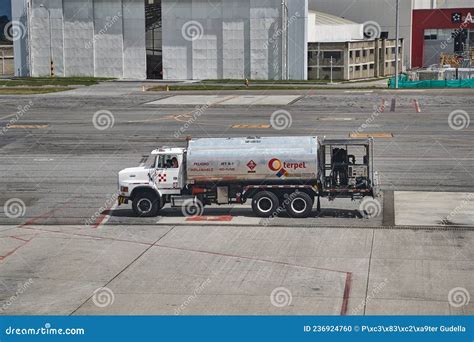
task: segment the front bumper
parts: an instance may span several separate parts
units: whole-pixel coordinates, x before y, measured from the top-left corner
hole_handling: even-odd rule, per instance
[[[123,204],[128,204],[128,198],[122,195],[119,195],[117,200],[118,202],[118,204],[119,206]]]

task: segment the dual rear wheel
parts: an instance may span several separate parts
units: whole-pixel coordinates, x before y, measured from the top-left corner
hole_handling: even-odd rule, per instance
[[[313,198],[306,193],[297,191],[280,198],[274,193],[270,191],[260,191],[252,197],[252,208],[257,217],[275,217],[282,211],[285,209],[290,216],[294,218],[303,218],[307,217],[311,214],[313,205]]]

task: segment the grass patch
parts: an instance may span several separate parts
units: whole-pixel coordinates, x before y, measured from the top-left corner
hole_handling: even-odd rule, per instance
[[[60,77],[29,77],[27,78],[13,78],[9,80],[0,80],[0,86],[14,87],[19,86],[37,87],[46,86],[66,86],[77,85],[88,86],[97,84],[103,81],[110,80],[112,79],[107,78],[77,77],[68,77],[64,78]]]
[[[322,83],[325,84],[331,82],[328,80],[249,80],[250,84],[252,83],[263,84],[311,84],[313,83],[318,84]],[[215,80],[209,79],[201,81],[203,83],[208,83],[231,84],[245,84],[245,79],[219,79]],[[334,78],[333,82],[343,82],[343,80],[335,80]]]
[[[230,85],[232,86],[208,85],[202,84],[200,85],[169,85],[168,87],[169,91],[231,91],[260,90],[308,90],[325,89],[346,90],[350,89],[354,90],[373,89],[378,88],[373,86],[363,87],[356,87],[358,88],[351,87],[309,86],[289,86],[291,85],[283,86],[285,85],[277,86],[252,86],[252,85],[248,87],[244,86]],[[166,86],[157,86],[148,89],[148,91],[165,91],[167,90]]]
[[[20,87],[18,88],[0,88],[0,95],[19,95],[40,94],[44,94],[64,91],[69,90],[71,90],[71,88],[63,87],[47,87],[43,88],[39,87],[35,88]]]

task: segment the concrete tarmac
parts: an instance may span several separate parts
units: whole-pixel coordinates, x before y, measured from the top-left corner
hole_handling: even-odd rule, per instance
[[[471,122],[473,90],[429,90],[391,91],[379,89],[218,92],[189,92],[193,95],[264,96],[297,95],[297,100],[284,105],[220,104],[199,105],[150,103],[188,92],[142,92],[142,82],[108,82],[63,93],[29,96],[0,96],[0,289],[0,314],[364,314],[473,314],[472,302],[452,303],[452,293],[460,289],[466,299],[474,295],[473,263],[472,196],[474,189],[474,136]],[[116,207],[117,173],[121,169],[146,163],[151,150],[163,145],[185,146],[185,136],[202,137],[313,135],[347,139],[350,133],[389,136],[375,139],[375,164],[380,180],[379,214],[372,218],[361,217],[359,203],[348,200],[322,201],[323,212],[303,220],[292,219],[283,214],[267,223],[255,217],[248,206],[208,207],[202,221],[191,221],[181,216],[179,210],[166,207],[158,218],[143,219],[134,217],[129,205]],[[291,125],[283,129],[272,127],[271,116],[275,111],[289,112]],[[274,290],[289,301],[287,305],[279,306]],[[113,301],[104,306],[101,301],[113,297]]]

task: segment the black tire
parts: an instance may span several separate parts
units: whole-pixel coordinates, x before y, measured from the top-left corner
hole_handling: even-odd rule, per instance
[[[256,216],[261,217],[269,217],[276,214],[279,205],[279,201],[277,196],[273,192],[265,191],[261,191],[253,196],[252,201],[252,209]]]
[[[286,210],[289,215],[294,218],[305,218],[311,215],[313,204],[313,200],[310,195],[304,192],[299,192],[297,193],[290,194],[288,198],[284,202]]]
[[[132,208],[135,215],[141,217],[156,217],[161,207],[160,200],[158,196],[149,192],[143,192],[137,194],[134,198],[132,204]]]

